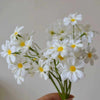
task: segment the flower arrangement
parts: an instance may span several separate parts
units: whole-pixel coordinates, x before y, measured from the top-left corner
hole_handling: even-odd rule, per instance
[[[94,64],[94,60],[98,59],[98,56],[96,55],[96,51],[92,43],[96,32],[92,30],[91,29],[89,25],[84,25],[77,23],[82,20],[82,15],[80,14],[74,13],[76,14],[71,14],[63,19],[58,21],[52,25],[49,26],[46,32],[50,33],[51,37],[49,41],[47,43],[47,48],[41,50],[39,46],[33,41],[33,35],[32,33],[28,34],[22,33],[21,30],[25,27],[16,27],[16,28],[13,33],[10,37],[10,41],[6,40],[6,44],[3,44],[2,47],[3,52],[1,52],[1,56],[6,58],[8,64],[8,68],[14,75],[15,80],[16,78],[17,84],[22,84],[20,83],[24,82],[24,78],[28,75],[32,75],[35,73],[39,73],[41,77],[43,77],[45,80],[50,79],[52,83],[53,83],[59,94],[62,100],[68,99],[70,95],[72,83],[77,81],[84,77],[84,69],[85,64],[89,63],[92,65]]]

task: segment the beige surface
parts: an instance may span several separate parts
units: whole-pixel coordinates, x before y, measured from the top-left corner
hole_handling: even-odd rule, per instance
[[[29,32],[34,29],[35,30],[42,31],[45,27],[47,25],[53,22],[58,18],[62,18],[70,13],[77,12],[79,12],[83,14],[83,19],[84,17],[83,23],[89,23],[92,25],[93,29],[98,30],[100,33],[100,0],[0,0],[0,45],[8,38],[13,31],[16,25],[22,25],[26,26],[24,31]],[[56,91],[52,84],[50,84],[50,81],[43,81],[45,80],[39,78],[37,74],[34,78],[28,78],[26,79],[24,84],[20,86],[17,85],[15,80],[14,80],[13,76],[7,68],[7,64],[6,64],[5,60],[0,57],[0,100],[35,100],[39,97],[47,93]],[[75,96],[75,100],[99,100],[100,96],[100,60],[99,60],[95,62],[95,66],[92,67],[89,65],[86,66],[86,78],[74,84],[73,85],[72,92]],[[46,45],[45,43],[48,38],[48,34],[46,34],[42,32],[35,34],[35,39],[43,49]],[[97,52],[100,57],[100,36],[96,36],[94,43],[95,47],[97,48]]]

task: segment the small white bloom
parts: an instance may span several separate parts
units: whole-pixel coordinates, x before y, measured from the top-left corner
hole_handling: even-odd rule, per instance
[[[67,62],[68,63],[64,65],[63,70],[61,74],[61,77],[63,81],[67,79],[68,79],[72,82],[76,82],[79,78],[80,80],[84,75],[82,70],[84,63],[79,61],[78,62],[74,59],[76,58],[69,58]]]
[[[82,19],[82,15],[81,14],[77,15],[75,12],[75,14],[71,14],[67,17],[65,17],[63,21],[64,22],[64,26],[65,24],[66,26],[70,24],[74,25],[77,24],[77,21],[81,21]]]
[[[25,81],[23,79],[26,75],[27,74],[27,70],[25,69],[29,68],[30,68],[30,67],[29,63],[25,63],[27,62],[22,58],[23,57],[17,56],[17,58],[16,62],[8,65],[8,67],[14,74],[14,76],[17,81],[17,83],[21,83],[19,82],[23,81],[21,82]]]
[[[82,40],[83,42],[87,42],[88,40],[88,43],[91,43],[93,38],[94,34],[91,30],[90,32],[86,32],[83,34],[85,34],[82,38]]]
[[[14,53],[16,51],[16,47],[15,46],[11,46],[10,42],[7,40],[5,46],[3,43],[2,48],[3,52],[1,52],[1,56],[4,57],[6,57],[7,63],[15,62],[15,58],[16,59],[14,54],[11,53]]]
[[[40,59],[39,62],[38,72],[39,72],[41,77],[45,77],[44,78],[46,81],[48,79],[48,75],[49,67],[47,64],[44,64],[43,60]]]
[[[78,49],[83,47],[83,43],[82,45],[81,40],[75,40],[77,41],[73,40],[70,40],[68,45],[75,51],[78,51]]]
[[[24,81],[24,77],[20,76],[19,76],[15,74],[14,76],[16,80],[18,85],[21,85]]]
[[[16,40],[16,37],[22,33],[20,31],[25,27],[23,26],[19,27],[20,28],[16,27],[14,31],[14,32],[10,37],[11,40]]]
[[[57,58],[59,54],[62,58],[63,57],[67,55],[67,44],[68,40],[64,40],[62,41],[58,41],[54,42],[53,48],[51,48],[55,50],[54,51],[51,55],[51,57],[55,59],[56,58]]]
[[[90,48],[90,46],[87,48],[88,49],[83,51],[84,62],[86,63],[90,62],[91,65],[94,65],[94,60],[98,59],[98,56],[94,53],[96,52],[95,48]]]

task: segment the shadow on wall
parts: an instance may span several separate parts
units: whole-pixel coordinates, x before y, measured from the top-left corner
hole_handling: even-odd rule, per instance
[[[2,81],[0,81],[0,100],[14,100],[14,96],[9,92],[7,88],[4,87],[6,86],[4,86]]]

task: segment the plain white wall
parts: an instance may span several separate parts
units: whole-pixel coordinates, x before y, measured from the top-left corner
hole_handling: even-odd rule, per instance
[[[11,34],[16,26],[17,25],[19,26],[24,25],[25,27],[24,32],[31,32],[32,30],[36,30],[39,32],[38,33],[34,35],[34,39],[42,48],[46,47],[46,42],[48,38],[49,35],[43,32],[45,28],[47,25],[52,23],[58,19],[68,15],[68,14],[76,12],[79,12],[83,14],[83,23],[86,24],[88,23],[92,25],[93,29],[99,31],[100,33],[100,0],[0,0],[0,45],[5,42],[6,39],[9,39],[10,34]],[[34,76],[36,77],[29,78],[31,77],[27,77],[24,84],[20,86],[18,86],[10,71],[8,70],[6,61],[0,57],[0,100],[35,100],[39,97],[51,92],[55,92],[56,90],[55,89],[49,80],[45,81],[42,79],[37,75]],[[100,92],[100,60],[99,60],[97,61],[96,61],[94,66],[87,65],[85,70],[86,76],[84,79],[74,84],[73,85],[72,90],[72,94],[76,95],[75,96],[75,100],[95,100],[95,99],[99,100]],[[94,40],[94,44],[97,50],[97,53],[100,57],[100,35],[97,35]]]

